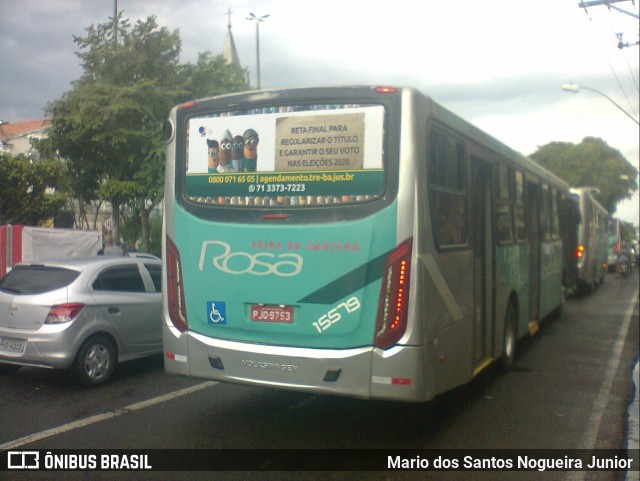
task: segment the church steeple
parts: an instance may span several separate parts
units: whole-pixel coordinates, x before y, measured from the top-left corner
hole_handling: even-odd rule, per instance
[[[240,66],[239,58],[236,47],[231,30],[231,16],[232,12],[229,8],[226,14],[228,17],[228,29],[224,44],[223,51],[223,56],[227,64],[232,64]]]

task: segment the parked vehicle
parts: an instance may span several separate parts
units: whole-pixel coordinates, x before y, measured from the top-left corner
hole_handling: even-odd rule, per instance
[[[78,258],[24,263],[16,265],[10,273],[0,280],[0,365],[9,369],[27,366],[72,370],[82,385],[99,386],[109,381],[118,362],[126,361],[162,352],[161,296],[161,263],[157,260],[126,257],[96,256],[92,258]]]
[[[0,225],[0,277],[4,276],[16,264],[38,260],[57,258],[85,257],[95,255],[103,244],[103,237],[101,231],[86,231],[82,230],[16,225]]]
[[[133,252],[129,252],[124,255],[131,257],[139,259],[152,259],[160,261],[161,259],[158,257],[154,255],[149,253]]]

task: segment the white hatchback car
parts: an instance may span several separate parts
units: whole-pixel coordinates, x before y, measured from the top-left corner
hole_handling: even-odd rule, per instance
[[[109,380],[117,363],[162,352],[161,277],[161,262],[155,259],[103,256],[90,258],[76,258],[18,264],[0,281],[0,365],[11,370],[23,366],[31,366],[73,370],[81,384],[88,386],[102,385]]]

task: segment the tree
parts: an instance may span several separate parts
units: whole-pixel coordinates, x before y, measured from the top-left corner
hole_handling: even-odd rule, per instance
[[[98,197],[112,203],[114,232],[117,240],[121,206],[133,200],[145,215],[141,215],[141,223],[148,217],[148,213],[161,199],[164,157],[158,154],[164,145],[162,127],[167,113],[180,94],[177,75],[180,39],[177,31],[171,32],[158,26],[154,16],[136,23],[133,27],[119,16],[118,42],[114,42],[112,22],[89,27],[85,38],[74,37],[84,72],[82,76],[61,99],[50,104],[47,109],[52,119],[50,134],[51,142],[64,158],[68,159],[76,180],[74,184],[83,200]]]
[[[64,192],[66,166],[60,162],[52,161],[33,162],[25,155],[14,156],[0,151],[0,224],[40,225],[54,218],[67,201],[67,196]]]
[[[618,202],[627,198],[631,198],[634,192],[638,190],[637,176],[639,172],[619,151],[611,147],[602,139],[591,137],[585,137],[580,144],[561,142],[552,142],[538,148],[530,157],[541,165],[569,183],[572,187],[589,186],[598,188],[600,192],[598,199],[610,214],[614,213]]]
[[[188,63],[182,66],[180,71],[180,75],[183,80],[183,86],[185,94],[181,100],[186,101],[233,92],[239,92],[247,89],[246,78],[246,70],[234,64],[228,64],[222,55],[214,56],[209,51],[199,54],[197,62],[195,65]]]
[[[621,221],[620,223],[621,233],[621,237],[623,241],[629,242],[636,238],[636,228],[633,223],[629,222]]]
[[[112,203],[114,235],[117,242],[121,207],[129,203],[128,211],[139,213],[143,246],[149,246],[149,214],[163,198],[165,150],[163,126],[171,106],[201,94],[208,95],[246,88],[242,70],[235,66],[229,66],[207,53],[201,54],[197,64],[179,64],[181,42],[178,32],[159,27],[153,15],[132,25],[119,14],[117,44],[112,21],[88,28],[86,37],[73,37],[80,50],[77,54],[82,61],[83,75],[62,98],[48,105],[47,111],[52,119],[50,134],[51,147],[68,161],[74,190],[85,203],[101,198]]]

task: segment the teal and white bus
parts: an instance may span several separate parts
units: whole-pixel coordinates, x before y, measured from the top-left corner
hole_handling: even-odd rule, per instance
[[[168,148],[166,169],[164,239],[164,334],[165,368],[168,373],[221,381],[372,399],[423,401],[465,383],[496,360],[509,367],[514,359],[517,339],[535,331],[541,319],[562,306],[568,232],[573,228],[560,213],[572,206],[569,185],[414,89],[382,87],[332,87],[248,92],[195,101],[173,108],[167,123]]]
[[[578,242],[575,252],[577,267],[577,280],[579,288],[584,292],[590,292],[603,282],[608,268],[609,236],[608,232],[609,218],[608,212],[595,198],[593,194],[598,193],[598,189],[590,187],[571,188],[571,193],[577,200],[580,212],[580,222],[578,228]]]

